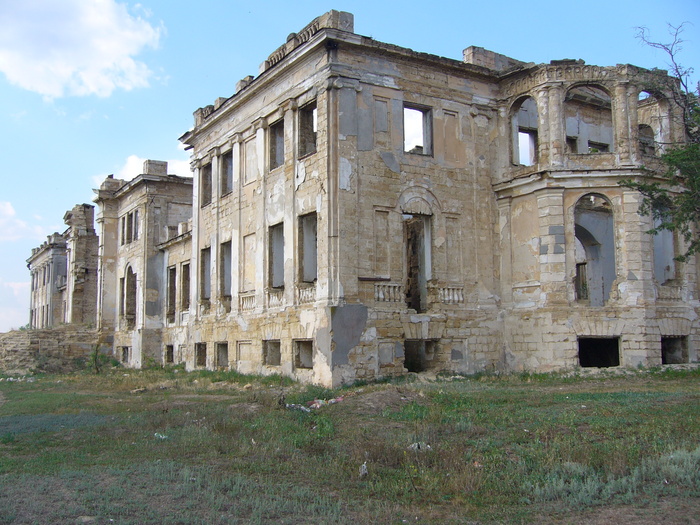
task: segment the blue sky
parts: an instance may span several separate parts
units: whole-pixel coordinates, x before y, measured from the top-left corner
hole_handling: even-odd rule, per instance
[[[143,0],[139,2],[112,0],[0,0],[0,287],[0,332],[28,323],[29,277],[25,262],[33,247],[40,245],[50,233],[66,229],[61,217],[76,204],[93,201],[93,190],[108,173],[125,179],[137,175],[145,158],[170,161],[170,173],[188,175],[188,157],[176,139],[193,125],[192,112],[221,96],[230,97],[239,78],[257,74],[259,64],[291,34],[331,8],[355,14],[355,33],[419,51],[461,60],[462,49],[474,44],[524,61],[540,63],[563,58],[585,59],[586,63],[604,66],[627,62],[644,67],[666,67],[666,57],[635,39],[635,27],[646,26],[655,40],[668,41],[667,23],[689,22],[683,35],[685,43],[679,59],[686,66],[700,65],[700,2],[696,0],[617,0],[581,2],[541,0],[537,2],[505,1],[414,2],[340,1],[333,3],[317,1],[215,1]]]

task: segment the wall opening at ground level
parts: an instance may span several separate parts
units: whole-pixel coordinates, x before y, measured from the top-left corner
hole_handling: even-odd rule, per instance
[[[578,338],[579,352],[579,363],[581,367],[614,367],[620,365],[619,337],[607,338],[599,338],[592,337],[588,338]]]
[[[434,367],[435,350],[437,346],[437,342],[433,340],[405,340],[404,345],[404,365],[408,372],[421,373]]]
[[[662,337],[661,342],[662,364],[677,364],[688,363],[687,337]]]

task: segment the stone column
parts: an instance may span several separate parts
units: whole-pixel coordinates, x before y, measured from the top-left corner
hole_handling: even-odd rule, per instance
[[[564,221],[563,188],[548,188],[538,193],[537,197],[540,235],[540,279],[543,305],[567,304],[566,240]]]

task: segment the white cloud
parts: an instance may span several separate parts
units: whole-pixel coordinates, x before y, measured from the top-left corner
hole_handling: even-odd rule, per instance
[[[133,154],[128,156],[125,162],[114,174],[114,178],[129,181],[143,173],[143,164],[146,159]],[[191,177],[192,173],[190,169],[190,160],[173,159],[168,161],[168,173],[185,177]],[[94,188],[99,188],[107,175],[101,174],[92,177],[92,183]]]
[[[45,240],[46,235],[46,228],[38,225],[31,225],[17,217],[15,210],[11,203],[6,201],[0,201],[0,241],[15,241],[24,238],[32,238],[39,241]]]
[[[4,332],[27,324],[29,316],[29,281],[23,282],[4,282],[0,280],[0,332]]]
[[[146,64],[134,59],[145,47],[156,48],[164,30],[163,26],[155,27],[139,16],[130,15],[126,5],[112,0],[24,0],[0,2],[0,69],[11,83],[51,98],[72,95],[80,96],[93,94],[106,98],[116,89],[128,90],[148,86],[152,73]],[[148,12],[136,6],[146,17]]]

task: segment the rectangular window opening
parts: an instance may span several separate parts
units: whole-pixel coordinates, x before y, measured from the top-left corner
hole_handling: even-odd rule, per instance
[[[201,168],[201,174],[200,181],[201,185],[200,190],[200,201],[201,207],[203,207],[210,204],[212,199],[212,167],[210,162]]]
[[[404,122],[404,151],[408,153],[423,155],[432,155],[432,132],[431,111],[428,109],[408,106],[404,106],[403,112]]]
[[[265,365],[270,366],[281,366],[281,344],[279,340],[263,340],[263,361]]]
[[[683,336],[678,336],[674,337],[661,337],[662,364],[666,365],[671,364],[681,364],[689,362],[687,344],[687,337]]]
[[[284,120],[282,119],[269,126],[269,158],[270,170],[276,169],[284,164]]]
[[[313,341],[309,340],[297,340],[294,342],[295,350],[295,367],[302,369],[309,369],[313,368]]]
[[[168,364],[173,364],[174,362],[174,345],[166,345],[165,352],[165,363]]]
[[[408,307],[413,309],[418,313],[426,312],[428,306],[427,282],[431,279],[431,239],[430,216],[422,215],[404,215],[404,221],[406,256],[406,302]]]
[[[230,241],[221,244],[220,261],[220,269],[219,273],[220,277],[220,293],[225,304],[227,313],[230,310],[230,303],[232,292],[232,282],[231,278],[232,274],[232,245]]]
[[[122,363],[128,363],[130,358],[130,352],[131,348],[127,346],[122,346],[120,349],[120,359]]]
[[[221,195],[225,195],[231,192],[233,188],[233,151],[226,152],[220,158],[220,177]]]
[[[317,279],[317,213],[311,213],[300,217],[300,239],[299,244],[300,250],[300,257],[301,281],[307,283],[314,283]]]
[[[190,304],[190,267],[189,263],[182,264],[181,273],[181,306],[183,311],[189,310]]]
[[[211,248],[206,248],[201,250],[200,271],[200,298],[202,301],[206,301],[210,300],[211,294]]]
[[[519,162],[521,165],[530,166],[535,164],[537,160],[537,130],[521,128],[518,133],[519,151]]]
[[[299,156],[302,157],[316,152],[317,130],[317,107],[315,101],[302,107],[299,111]]]
[[[588,153],[608,153],[610,150],[610,145],[605,143],[590,141],[588,141]]]
[[[206,367],[207,361],[207,343],[195,343],[195,367]]]
[[[579,363],[581,367],[594,367],[598,368],[615,367],[620,366],[619,337],[608,338],[602,337],[591,337],[587,338],[578,338],[579,354]]]
[[[171,266],[168,270],[168,283],[167,306],[167,322],[174,323],[176,314],[176,285],[177,281],[176,276],[176,268]]]
[[[229,369],[228,342],[220,342],[216,344],[217,355],[217,368],[222,369]]]
[[[284,288],[284,224],[281,223],[269,228],[269,286],[273,288]]]

